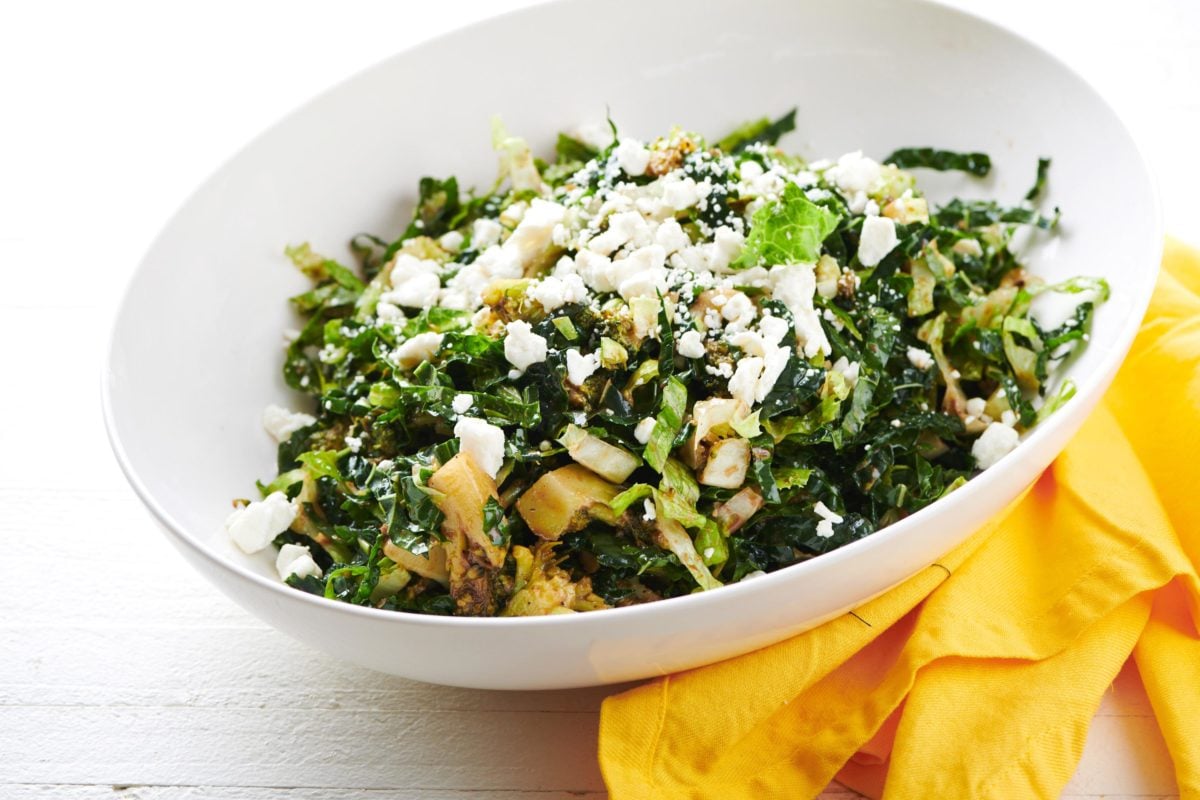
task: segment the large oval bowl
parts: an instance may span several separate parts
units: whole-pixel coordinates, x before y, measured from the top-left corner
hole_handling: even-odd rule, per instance
[[[810,0],[786,4],[757,0],[715,0],[687,8],[638,0],[576,0],[531,8],[468,28],[408,50],[328,91],[261,135],[198,189],[157,238],[136,273],[118,314],[103,382],[107,424],[114,450],[134,489],[188,560],[242,606],[293,637],[367,667],[424,681],[480,688],[558,688],[615,682],[695,667],[766,646],[842,613],[929,565],[1010,503],[1055,457],[1100,398],[1125,354],[1149,300],[1160,254],[1161,229],[1152,182],[1130,136],[1098,95],[1057,60],[1018,36],[960,12],[917,0]],[[326,601],[286,587],[274,575],[267,553],[251,560],[230,549],[221,526],[232,498],[253,493],[253,480],[273,475],[274,445],[260,428],[261,410],[267,403],[296,404],[280,378],[281,331],[296,324],[284,299],[306,283],[280,256],[284,244],[308,239],[321,251],[350,258],[344,243],[358,231],[397,234],[419,176],[456,174],[461,184],[487,186],[495,176],[487,121],[496,112],[541,153],[550,153],[557,130],[612,114],[626,133],[650,138],[677,124],[714,136],[749,118],[779,113],[797,105],[798,128],[782,144],[813,159],[859,148],[879,158],[896,147],[923,145],[989,151],[996,167],[985,182],[950,174],[921,176],[934,200],[959,193],[1017,202],[1032,179],[1038,155],[1054,157],[1048,200],[1064,209],[1061,234],[1029,256],[1035,271],[1051,279],[1086,273],[1108,279],[1113,297],[1096,316],[1090,348],[1068,368],[1079,394],[998,465],[941,501],[864,540],[776,573],[711,592],[610,611],[538,618],[476,619],[408,615]]]

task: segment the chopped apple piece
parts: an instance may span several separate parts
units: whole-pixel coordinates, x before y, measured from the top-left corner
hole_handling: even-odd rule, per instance
[[[449,574],[447,568],[445,551],[440,543],[431,547],[428,556],[417,555],[385,538],[383,546],[384,554],[390,559],[401,567],[408,571],[445,585],[449,585]]]
[[[559,441],[565,447],[573,460],[614,483],[621,483],[641,465],[641,459],[620,447],[608,443],[571,423]]]
[[[450,591],[456,602],[460,615],[491,615],[495,614],[494,578],[505,559],[506,549],[494,543],[484,525],[484,507],[489,499],[498,499],[496,484],[475,462],[467,452],[460,452],[435,472],[428,482],[429,486],[440,494],[436,502],[445,517],[442,528],[447,540],[446,544]]]
[[[583,527],[593,518],[611,524],[616,520],[609,506],[610,501],[620,493],[621,488],[603,479],[589,469],[579,464],[573,464],[546,473],[527,489],[516,503],[516,508],[531,530],[542,539],[553,540]]]
[[[756,490],[747,486],[724,503],[720,504],[714,509],[713,516],[726,535],[732,534],[742,527],[763,505],[763,498]]]
[[[681,458],[691,468],[700,469],[708,456],[708,450],[713,440],[719,436],[732,434],[732,422],[746,416],[750,410],[744,401],[730,398],[714,398],[695,402],[692,410],[693,432],[682,448]]]
[[[740,438],[720,439],[711,446],[707,459],[697,477],[698,482],[704,485],[731,489],[740,488],[745,481],[750,461],[750,445],[747,440]]]

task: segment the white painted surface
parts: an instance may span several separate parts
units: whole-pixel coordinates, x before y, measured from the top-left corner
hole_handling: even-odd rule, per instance
[[[6,347],[0,404],[0,540],[9,559],[0,591],[0,797],[27,799],[264,800],[282,795],[300,798],[415,798],[604,796],[594,763],[595,711],[606,690],[528,694],[473,692],[412,684],[341,664],[289,641],[236,608],[185,566],[149,521],[114,466],[100,427],[95,375],[114,297],[151,237],[195,184],[252,135],[321,88],[403,46],[500,8],[500,3],[426,4],[418,16],[390,23],[395,5],[375,2],[248,4],[221,2],[185,7],[116,1],[108,4],[52,3],[0,9],[0,182],[0,245],[3,249],[0,333]],[[1159,173],[1169,230],[1200,243],[1200,222],[1190,198],[1199,174],[1190,155],[1200,122],[1200,8],[1188,0],[1092,5],[1082,28],[1077,3],[1010,0],[973,6],[1053,49],[1086,74],[1124,115]],[[1124,673],[1104,702],[1068,797],[1173,797],[1169,762],[1137,681]]]

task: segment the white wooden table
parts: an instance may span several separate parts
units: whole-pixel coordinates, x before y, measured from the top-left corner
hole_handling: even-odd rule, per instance
[[[116,295],[151,237],[194,185],[252,135],[325,86],[413,42],[521,2],[428,3],[407,13],[387,2],[217,2],[184,6],[122,0],[0,7],[0,336],[4,353],[0,400],[0,539],[7,564],[0,582],[0,798],[13,799],[265,800],[283,795],[300,798],[528,798],[604,796],[594,757],[597,709],[607,690],[510,694],[464,691],[416,684],[347,666],[286,639],[230,603],[189,569],[157,533],[108,455],[98,408],[99,361]],[[1160,176],[1169,229],[1200,243],[1195,146],[1200,124],[1200,5],[1190,0],[1081,5],[1060,0],[1006,0],[973,6],[1054,49],[1095,83],[1125,115]],[[1068,797],[1166,797],[1174,794],[1170,764],[1135,675],[1125,672],[1106,697]]]

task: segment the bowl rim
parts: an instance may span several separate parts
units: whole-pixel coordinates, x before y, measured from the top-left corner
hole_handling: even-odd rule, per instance
[[[590,613],[520,617],[478,617],[446,616],[380,609],[327,599],[298,590],[256,572],[208,546],[173,517],[144,484],[120,440],[113,406],[112,377],[120,324],[146,260],[198,194],[242,154],[305,110],[365,75],[381,69],[400,56],[440,45],[444,40],[500,20],[540,13],[546,6],[582,4],[588,0],[544,0],[520,8],[507,10],[420,40],[332,83],[267,126],[225,158],[176,206],[127,277],[107,326],[107,342],[101,367],[101,404],[106,434],[117,463],[134,492],[175,543],[238,578],[252,582],[285,600],[311,604],[319,609],[356,616],[364,620],[392,620],[392,624],[460,628],[552,628],[567,626],[601,625],[688,608],[696,615],[713,603],[731,603],[750,584],[755,592],[799,579],[811,570],[832,568],[922,524],[935,508],[944,514],[972,501],[977,493],[1023,467],[1021,458],[1006,458],[969,480],[964,489],[943,497],[903,519],[834,550],[745,581],[721,585],[718,589]],[[1155,287],[1163,251],[1164,225],[1159,184],[1142,148],[1121,115],[1091,81],[1051,51],[1017,31],[943,0],[904,0],[911,5],[931,7],[1017,41],[1037,52],[1073,79],[1106,109],[1127,141],[1150,193],[1149,218],[1157,239],[1145,256],[1154,258],[1140,292],[1131,298],[1131,313],[1092,373],[1079,381],[1080,393],[1070,403],[1086,402],[1094,392],[1098,403],[1106,387],[1124,360],[1141,325]],[[1028,444],[1051,437],[1067,418],[1057,415],[1044,421],[1023,437],[1015,453],[1034,451]]]

